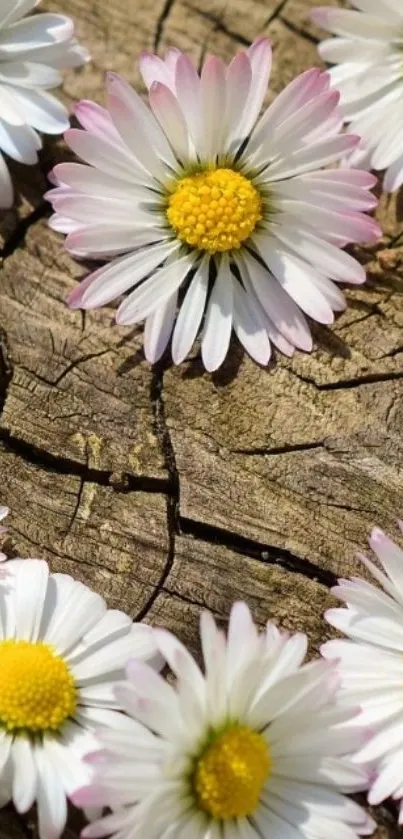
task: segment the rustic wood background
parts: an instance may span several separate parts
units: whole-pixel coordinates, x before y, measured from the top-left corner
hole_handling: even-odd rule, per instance
[[[88,314],[67,311],[64,298],[86,272],[63,251],[63,239],[47,228],[49,209],[42,197],[50,167],[68,156],[62,141],[48,141],[38,170],[13,166],[19,192],[16,208],[0,219],[0,466],[2,478],[0,501],[12,509],[6,546],[12,555],[47,557],[53,569],[72,573],[101,592],[112,607],[122,607],[134,617],[171,628],[197,652],[197,620],[204,605],[225,622],[232,600],[245,597],[260,623],[271,617],[290,630],[306,630],[314,652],[330,633],[321,613],[333,602],[328,590],[338,576],[357,571],[356,550],[363,549],[374,522],[396,534],[395,518],[402,513],[403,325],[402,266],[403,203],[398,197],[381,199],[379,214],[385,233],[379,247],[358,252],[368,269],[367,287],[348,290],[349,307],[332,329],[315,328],[316,349],[310,356],[297,352],[292,361],[278,355],[268,369],[261,369],[245,355],[234,339],[228,363],[216,375],[205,374],[197,353],[179,368],[172,368],[169,357],[151,369],[142,356],[141,331],[115,327],[112,307]],[[94,60],[84,70],[67,74],[62,94],[69,105],[82,97],[104,102],[104,73],[109,69],[117,70],[143,91],[137,67],[138,54],[145,48],[162,52],[170,44],[189,52],[198,66],[208,50],[228,59],[262,32],[271,37],[274,49],[273,92],[278,92],[299,72],[319,62],[315,46],[320,33],[309,21],[308,12],[323,0],[44,0],[42,6],[74,16],[79,38],[90,48]],[[0,837],[35,838],[35,822],[4,809],[0,815]],[[378,808],[379,838],[397,836],[393,810]],[[77,836],[75,824],[67,832]]]

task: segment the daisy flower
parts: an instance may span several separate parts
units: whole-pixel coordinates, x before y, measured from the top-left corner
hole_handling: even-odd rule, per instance
[[[380,530],[376,527],[371,534],[370,545],[383,567],[383,571],[365,556],[360,557],[373,576],[380,585],[381,589],[359,578],[339,581],[339,585],[333,590],[335,595],[346,604],[347,608],[330,609],[325,615],[330,624],[348,636],[348,640],[331,640],[323,646],[322,651],[326,659],[338,659],[341,678],[341,697],[348,703],[352,702],[360,705],[362,710],[358,721],[372,729],[372,737],[356,755],[356,761],[374,766],[373,779],[368,798],[371,804],[377,804],[391,796],[400,801],[400,823],[403,824],[403,569],[403,551]]]
[[[103,730],[98,736],[104,748],[88,758],[94,769],[94,782],[76,793],[73,800],[81,807],[107,806],[113,811],[87,827],[82,835],[87,839],[113,834],[120,839],[147,837],[159,839],[271,839],[276,836],[285,839],[349,839],[371,833],[375,825],[364,811],[340,792],[365,788],[367,775],[344,756],[363,736],[351,721],[354,711],[334,705],[337,680],[334,664],[323,661],[302,665],[308,643],[305,634],[283,635],[272,623],[259,635],[246,605],[238,602],[231,611],[227,640],[208,612],[201,616],[201,638],[205,670],[204,675],[185,647],[172,634],[158,629],[155,633],[157,644],[177,679],[174,687],[142,662],[130,662],[127,668],[127,681],[116,687],[116,696],[128,715],[119,732]]]
[[[97,724],[119,730],[124,715],[118,712],[112,689],[114,682],[122,677],[124,667],[130,658],[151,659],[156,665],[160,659],[150,627],[132,623],[130,618],[121,612],[107,609],[104,599],[81,583],[64,574],[50,574],[47,563],[36,559],[7,561],[2,567],[6,572],[0,590],[0,807],[12,800],[18,812],[26,812],[37,801],[40,839],[57,839],[66,824],[67,805],[66,797],[89,779],[89,767],[81,759],[97,742],[92,733]]]
[[[89,309],[102,306],[127,293],[117,310],[117,323],[128,326],[145,320],[145,354],[150,363],[160,359],[172,334],[172,358],[179,364],[188,354],[202,326],[201,353],[206,368],[212,372],[226,359],[232,328],[247,351],[259,364],[268,364],[272,343],[290,356],[296,347],[309,351],[313,342],[304,313],[320,323],[332,324],[335,312],[345,308],[345,298],[334,282],[363,283],[366,277],[362,267],[341,248],[348,242],[374,241],[379,235],[379,226],[364,213],[377,204],[370,190],[375,182],[371,174],[340,168],[320,169],[335,163],[358,144],[358,137],[339,134],[342,123],[338,109],[338,94],[329,90],[329,75],[313,68],[295,79],[258,119],[270,74],[271,47],[264,37],[236,56],[227,68],[218,57],[207,57],[199,77],[190,60],[176,49],[169,50],[164,60],[148,53],[141,60],[142,75],[149,89],[149,109],[129,85],[115,74],[109,74],[107,110],[90,102],[80,102],[75,113],[83,128],[70,130],[65,135],[68,145],[87,165],[66,162],[55,167],[54,176],[57,186],[47,195],[55,211],[50,226],[67,234],[66,246],[75,256],[110,261],[84,280],[69,298],[71,307]]]
[[[321,7],[312,11],[311,16],[317,24],[337,36],[323,41],[319,47],[320,56],[326,61],[337,66],[331,69],[332,84],[341,94],[341,106],[342,112],[352,131],[362,137],[362,144],[349,158],[350,165],[385,170],[384,189],[388,192],[394,192],[403,182],[403,66],[402,59],[403,37],[403,5],[401,0],[351,0],[355,10]]]
[[[10,175],[4,158],[1,152],[19,162],[34,165],[37,161],[37,154],[42,145],[38,132],[49,134],[61,134],[69,124],[67,112],[63,105],[47,91],[62,84],[61,68],[76,67],[88,60],[88,51],[80,46],[74,36],[74,27],[72,21],[64,15],[47,13],[24,16],[38,6],[39,0],[1,0],[0,9],[0,207],[6,208],[13,204],[13,190]]]

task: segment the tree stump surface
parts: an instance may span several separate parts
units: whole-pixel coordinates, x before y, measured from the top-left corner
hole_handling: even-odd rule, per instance
[[[11,508],[6,548],[13,555],[45,557],[53,569],[71,573],[103,594],[111,607],[126,609],[131,616],[171,628],[198,654],[197,625],[201,607],[209,607],[225,624],[232,601],[245,597],[261,624],[271,617],[290,630],[306,630],[314,653],[331,632],[321,616],[332,600],[329,590],[338,575],[357,573],[356,551],[363,550],[375,522],[396,536],[396,517],[402,513],[403,467],[402,421],[403,417],[403,249],[399,248],[403,214],[401,197],[382,198],[377,213],[385,233],[378,247],[358,252],[369,273],[366,287],[347,290],[349,306],[332,329],[314,327],[315,348],[311,356],[298,352],[291,361],[278,354],[267,370],[259,368],[233,340],[229,359],[217,374],[204,373],[198,353],[177,369],[167,359],[152,368],[143,358],[141,331],[114,326],[112,307],[84,314],[67,310],[65,298],[89,268],[72,260],[63,249],[63,238],[47,228],[48,205],[43,201],[47,171],[69,154],[61,141],[46,141],[39,169],[12,166],[19,191],[15,209],[0,219],[0,468],[3,482],[0,500]],[[69,105],[84,97],[104,103],[104,71],[115,69],[144,93],[136,60],[143,49],[162,51],[170,44],[187,51],[199,66],[207,51],[227,59],[262,33],[270,36],[275,50],[271,92],[279,92],[298,72],[320,63],[315,46],[320,33],[307,17],[320,0],[127,0],[43,0],[44,9],[65,11],[75,19],[79,39],[91,49],[93,61],[85,69],[66,74],[62,96]],[[35,822],[6,809],[0,812],[0,839],[35,838]],[[377,808],[378,839],[398,836],[392,809]],[[78,832],[73,820],[65,835],[74,839]]]

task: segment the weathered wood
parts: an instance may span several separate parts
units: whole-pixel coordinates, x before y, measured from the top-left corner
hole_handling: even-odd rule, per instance
[[[115,327],[112,307],[86,314],[68,312],[64,299],[88,268],[73,261],[64,251],[62,238],[47,229],[43,198],[47,170],[68,155],[61,140],[46,141],[39,168],[14,167],[19,196],[15,208],[0,219],[0,240],[3,262],[0,272],[0,447],[1,501],[12,509],[6,547],[14,555],[47,557],[53,569],[72,573],[105,595],[110,606],[124,608],[132,615],[176,630],[198,656],[197,625],[201,608],[208,607],[225,624],[233,600],[244,596],[261,624],[270,617],[289,629],[307,631],[313,652],[331,632],[321,616],[332,600],[328,589],[337,574],[356,572],[355,550],[364,548],[370,529],[376,522],[393,531],[400,511],[403,483],[402,417],[403,413],[403,251],[395,240],[403,231],[402,199],[382,197],[378,213],[385,235],[378,247],[358,253],[369,270],[366,288],[347,290],[349,307],[332,329],[315,328],[316,349],[310,357],[298,352],[291,361],[277,355],[267,371],[251,363],[234,340],[230,360],[213,377],[204,372],[197,354],[178,369],[170,367],[169,357],[152,371],[142,356],[140,331]],[[43,8],[64,10],[75,18],[79,37],[92,50],[93,64],[67,74],[61,96],[70,107],[79,97],[104,102],[104,74],[109,68],[122,73],[143,92],[136,60],[142,49],[164,50],[170,43],[189,52],[198,66],[208,50],[227,58],[262,32],[271,36],[274,48],[273,92],[279,91],[297,73],[319,62],[316,46],[319,31],[309,20],[309,12],[320,0],[96,0],[43,0]],[[34,821],[17,818],[8,808],[0,812],[0,839],[35,837]],[[377,839],[396,839],[393,817],[379,809]],[[68,836],[78,835],[73,822]],[[347,0],[332,5],[347,6]]]
[[[0,304],[5,348],[12,374],[0,427],[11,436],[52,456],[71,459],[92,469],[158,478],[167,477],[162,454],[158,447],[150,395],[153,384],[152,372],[142,356],[139,329],[135,333],[112,327],[112,311],[105,309],[86,319],[81,312],[69,312],[64,299],[84,272],[64,252],[60,238],[47,228],[46,222],[39,222],[29,230],[24,245],[5,260],[0,289]]]

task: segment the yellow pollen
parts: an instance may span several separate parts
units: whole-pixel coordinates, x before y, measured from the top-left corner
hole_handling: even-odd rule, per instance
[[[230,169],[220,168],[188,176],[179,181],[168,202],[167,217],[170,224],[175,231],[179,239],[194,247],[211,253],[227,251],[240,248],[241,244],[251,235],[262,216],[262,199],[257,189],[246,177]]]
[[[7,640],[0,642],[0,727],[11,733],[24,733],[34,736],[42,733],[58,731],[68,717],[74,713],[77,700],[74,680],[64,660],[53,652],[51,647],[43,643],[33,643],[25,641]]]
[[[231,819],[251,815],[257,807],[262,788],[270,773],[271,763],[269,749],[263,737],[247,727],[235,725],[219,735],[205,750],[197,760],[192,779],[193,788],[199,808],[216,819]]]

